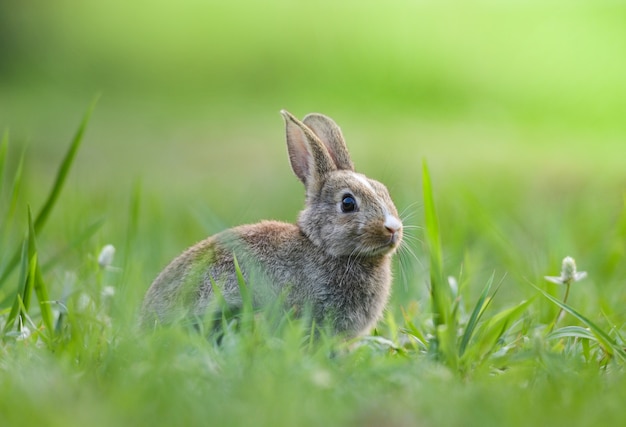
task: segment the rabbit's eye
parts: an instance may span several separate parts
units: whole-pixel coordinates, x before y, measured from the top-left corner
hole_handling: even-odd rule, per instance
[[[357,206],[357,203],[355,199],[352,195],[348,194],[347,194],[343,196],[341,204],[341,208],[342,212],[346,213],[355,211]]]

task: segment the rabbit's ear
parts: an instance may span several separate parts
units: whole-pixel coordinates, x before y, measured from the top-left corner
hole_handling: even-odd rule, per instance
[[[316,183],[320,183],[323,176],[337,169],[333,160],[326,147],[309,127],[304,124],[287,111],[283,110],[281,111],[286,123],[286,137],[289,156],[292,168],[297,177],[304,183],[307,188],[313,187]]]
[[[354,166],[352,162],[340,128],[333,120],[326,116],[317,113],[313,113],[308,115],[303,119],[303,123],[313,131],[324,144],[328,151],[338,170],[345,170],[354,171]]]

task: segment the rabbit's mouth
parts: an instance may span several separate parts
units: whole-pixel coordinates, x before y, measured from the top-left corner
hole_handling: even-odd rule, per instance
[[[397,233],[393,233],[385,242],[381,244],[376,245],[372,245],[366,248],[363,252],[370,256],[379,256],[388,254],[394,252],[397,248],[402,237]]]
[[[396,247],[399,243],[401,239],[401,234],[398,232],[394,232],[389,238],[388,245],[394,247]]]

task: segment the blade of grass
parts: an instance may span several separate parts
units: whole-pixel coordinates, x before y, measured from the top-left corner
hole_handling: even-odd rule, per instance
[[[11,192],[7,208],[0,204],[0,247],[6,247],[10,237],[13,226],[14,216],[20,191],[24,159],[24,151],[23,151],[11,181]],[[0,201],[3,200],[2,188],[4,187],[5,177],[5,172],[6,156],[8,149],[8,133],[4,136],[0,153]],[[7,264],[6,254],[0,254],[0,274],[1,276]]]
[[[476,333],[476,338],[467,349],[464,355],[464,363],[473,362],[479,364],[487,359],[490,354],[492,354],[499,340],[511,324],[521,316],[534,300],[532,298],[521,302],[514,306],[501,311],[484,322],[478,329]]]
[[[226,330],[228,321],[232,320],[233,314],[231,309],[228,305],[219,286],[211,275],[209,275],[209,279],[213,293],[213,298],[212,303],[207,308],[207,312],[208,316],[206,318],[208,322],[210,322],[209,328],[213,331],[216,327],[220,328],[223,334]]]
[[[241,319],[241,330],[249,333],[254,330],[254,310],[251,293],[244,277],[236,256],[233,253],[233,260],[239,289],[242,300]]]
[[[17,290],[13,300],[11,310],[6,320],[3,331],[3,336],[6,336],[7,333],[14,325],[15,320],[20,313],[20,309],[23,299],[23,295],[27,292],[29,273],[28,250],[28,241],[26,240],[23,244],[21,254],[20,273]]]
[[[22,339],[26,339],[30,337],[33,337],[35,341],[40,337],[45,344],[50,344],[50,338],[46,334],[42,334],[41,331],[30,316],[28,315],[28,311],[24,305],[22,301],[18,294],[18,300],[20,307],[21,312],[24,313],[20,317],[20,323],[18,329],[14,336],[19,337]],[[31,329],[28,333],[28,326],[25,325],[29,325]]]
[[[562,309],[573,316],[589,328],[596,337],[598,342],[609,355],[618,355],[622,360],[626,360],[626,351],[619,345],[602,329],[589,319],[571,307],[551,295],[547,292],[533,284],[530,285],[539,291],[542,295]]]
[[[401,309],[404,321],[404,333],[411,335],[423,348],[426,348],[428,340],[424,334],[420,331],[412,320],[410,316],[402,306]]]
[[[49,303],[47,288],[43,280],[39,266],[35,234],[30,207],[28,207],[28,235],[21,252],[22,265],[19,283],[24,284],[18,287],[11,311],[5,324],[5,332],[9,330],[13,325],[17,316],[20,320],[23,325],[24,317],[29,310],[33,289],[38,300],[41,316],[44,324],[49,334],[53,329],[52,312]]]
[[[38,255],[36,243],[36,236],[30,208],[28,206],[28,223],[29,227],[28,242],[28,249],[29,259],[33,261],[33,265],[30,271],[33,276],[33,287],[38,300],[41,316],[49,335],[53,333],[53,317],[49,302],[50,302],[47,287],[44,283],[38,261]]]
[[[8,238],[9,233],[6,230],[11,230],[15,216],[15,212],[17,207],[21,186],[25,152],[22,152],[16,169],[11,182],[11,194],[8,209],[4,215],[4,220],[1,225],[2,227],[2,236]]]
[[[25,152],[23,151],[20,156],[20,159],[12,181],[12,185],[10,202],[9,209],[7,214],[7,218],[12,218],[17,208],[18,200],[20,192],[22,179],[23,169],[25,156]]]
[[[493,298],[498,289],[494,293],[491,298],[487,299],[490,290],[494,280],[495,273],[493,273],[484,288],[472,312],[469,320],[462,337],[459,349],[459,357],[462,357],[477,325],[482,315]]]
[[[581,338],[588,339],[593,341],[597,341],[597,337],[589,330],[579,326],[567,326],[558,329],[554,331],[547,335],[546,339],[576,338]]]
[[[30,307],[30,303],[32,292],[36,278],[35,272],[37,263],[37,253],[33,254],[31,257],[29,252],[28,261],[28,274],[21,294],[17,293],[15,302],[18,306],[18,318],[20,322],[20,325],[23,325],[25,318]]]
[[[22,296],[22,298],[25,312],[30,309],[30,303],[33,287],[34,289],[36,278],[36,272],[38,261],[38,254],[35,246],[34,233],[32,233],[32,219],[29,205],[27,208],[28,218],[28,227],[27,242],[28,240],[27,249],[28,270],[27,285]]]
[[[83,139],[84,133],[98,99],[97,96],[92,102],[83,118],[75,135],[57,172],[56,178],[45,202],[34,222],[34,231],[39,235],[48,218],[58,199],[79,148]],[[9,275],[18,264],[20,259],[20,251],[17,250],[0,276],[0,285],[1,287]]]
[[[244,310],[247,309],[252,310],[252,298],[239,264],[236,256],[233,254],[233,260],[237,279],[242,300],[242,303]]]
[[[22,305],[21,306],[19,316],[22,325],[24,321],[24,318],[27,314],[30,308],[30,300],[31,302],[33,288],[35,287],[36,276],[37,260],[37,255],[36,253],[31,257],[29,257],[29,263],[28,274],[26,284],[23,295],[19,299]]]
[[[456,334],[456,330],[452,328],[449,324],[442,324],[437,327],[438,345],[439,345],[438,354],[449,367],[455,372],[458,370],[459,362],[459,358],[456,343],[457,338]]]
[[[92,102],[83,118],[57,173],[57,176],[47,199],[35,220],[34,225],[34,231],[39,232],[47,220],[59,196],[79,148],[83,140],[84,133],[99,96],[97,96]]]
[[[450,320],[450,290],[448,285],[444,279],[442,249],[438,218],[435,205],[430,177],[426,161],[424,161],[422,171],[425,225],[426,234],[425,236],[430,258],[430,289],[432,304],[433,318],[435,330],[441,325],[447,325]]]
[[[624,338],[620,332],[619,328],[615,326],[614,325],[611,329],[611,333],[612,332],[616,335],[618,344],[619,343],[624,343]],[[602,317],[609,323],[613,323],[607,314],[603,311],[602,313]]]

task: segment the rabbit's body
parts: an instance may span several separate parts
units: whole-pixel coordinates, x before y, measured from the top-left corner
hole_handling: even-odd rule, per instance
[[[285,298],[285,305],[298,311],[311,307],[313,317],[318,325],[329,321],[337,333],[355,336],[373,326],[383,309],[389,296],[391,279],[388,255],[363,260],[329,256],[322,248],[315,245],[293,224],[270,221],[265,221],[258,224],[240,226],[218,234],[193,246],[172,262],[155,281],[145,300],[145,305],[152,312],[161,313],[160,321],[168,322],[167,315],[180,316],[183,309],[195,315],[203,315],[213,297],[213,284],[219,284],[220,292],[228,306],[235,308],[241,307],[242,303],[233,256],[235,252],[245,280],[252,288],[253,305],[263,306],[278,298]],[[189,298],[187,292],[195,297]]]
[[[216,285],[227,306],[241,308],[242,300],[235,264],[235,257],[249,286],[254,306],[261,306],[282,297],[287,308],[294,308],[296,312],[309,309],[317,325],[329,324],[335,332],[350,337],[357,336],[372,327],[381,315],[390,293],[391,277],[391,257],[402,237],[402,225],[386,189],[383,185],[354,171],[338,127],[329,119],[320,115],[310,115],[302,122],[284,112],[287,124],[287,139],[292,168],[307,188],[307,203],[296,224],[268,221],[229,229],[195,245],[176,258],[155,280],[145,297],[142,323],[162,322],[167,323],[184,314],[203,315],[214,297]]]

